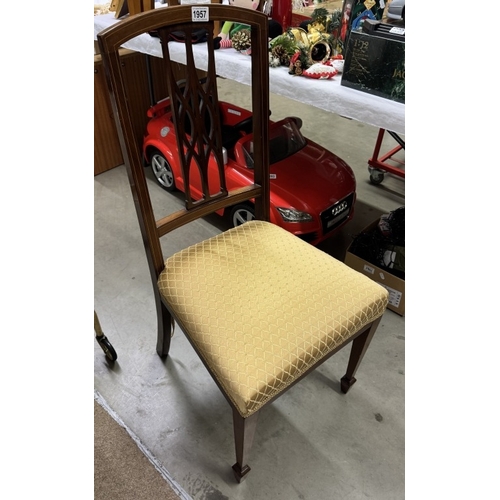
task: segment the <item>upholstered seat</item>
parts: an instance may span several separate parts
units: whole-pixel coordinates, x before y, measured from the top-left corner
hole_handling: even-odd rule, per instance
[[[179,323],[243,417],[249,416],[286,388],[318,361],[383,314],[387,304],[387,291],[379,285],[273,224],[261,221],[252,221],[178,252],[167,260],[158,281],[159,291]]]

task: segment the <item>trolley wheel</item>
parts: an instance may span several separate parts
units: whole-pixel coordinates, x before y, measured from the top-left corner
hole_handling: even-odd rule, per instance
[[[375,185],[381,184],[384,179],[384,172],[380,170],[378,170],[374,168],[369,167],[368,169],[370,174],[370,182]]]
[[[112,361],[116,361],[117,357],[117,354],[115,350],[109,341],[106,336],[102,335],[100,336],[96,336],[96,339],[98,343],[104,352],[107,358]]]

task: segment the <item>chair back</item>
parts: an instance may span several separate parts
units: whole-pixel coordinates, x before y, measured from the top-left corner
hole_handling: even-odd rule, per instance
[[[261,220],[269,220],[269,97],[268,28],[268,19],[266,15],[255,10],[213,3],[207,4],[180,5],[159,8],[127,18],[104,30],[97,36],[103,60],[122,149],[153,280],[155,283],[164,266],[164,257],[159,239],[183,225],[221,209],[250,200],[255,203],[255,217]],[[134,37],[142,37],[148,43],[158,40],[161,45],[167,80],[167,93],[170,97],[185,190],[185,208],[157,219],[153,211],[143,162],[141,145],[137,143],[133,125],[130,104],[134,96],[128,94],[120,61],[119,49]],[[254,139],[254,184],[234,191],[228,191],[225,178],[224,155],[218,99],[216,57],[213,38],[214,24],[228,20],[249,25],[251,30],[251,54],[246,56],[251,63],[253,129]],[[177,82],[174,77],[174,64],[181,61],[172,59],[171,43],[183,47],[186,67],[185,79]],[[189,189],[189,181],[194,169],[200,174],[203,197],[194,200]],[[206,78],[201,81],[196,70],[196,57],[206,58],[207,64]],[[202,28],[207,31],[207,44],[192,44],[192,34]],[[218,181],[215,187],[209,183],[209,163],[217,165]],[[184,34],[185,43],[168,41],[173,32]],[[234,57],[244,57],[238,53]]]

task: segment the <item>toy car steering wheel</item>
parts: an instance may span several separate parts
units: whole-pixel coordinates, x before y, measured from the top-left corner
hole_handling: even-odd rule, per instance
[[[236,130],[240,132],[244,132],[245,134],[253,132],[252,131],[253,118],[251,115],[249,118],[245,119],[237,124],[235,125]]]

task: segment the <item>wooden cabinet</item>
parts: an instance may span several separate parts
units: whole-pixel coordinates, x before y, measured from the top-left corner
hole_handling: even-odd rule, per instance
[[[127,91],[131,97],[130,102],[137,141],[141,145],[147,122],[146,112],[152,103],[152,98],[156,101],[168,96],[165,72],[161,64],[163,60],[137,52],[124,50],[121,53],[121,63],[127,87]],[[108,90],[101,56],[97,53],[94,57],[94,176],[124,163]]]
[[[123,164],[123,159],[107,88],[103,65],[100,56],[94,56],[94,175],[96,175],[110,169]]]

